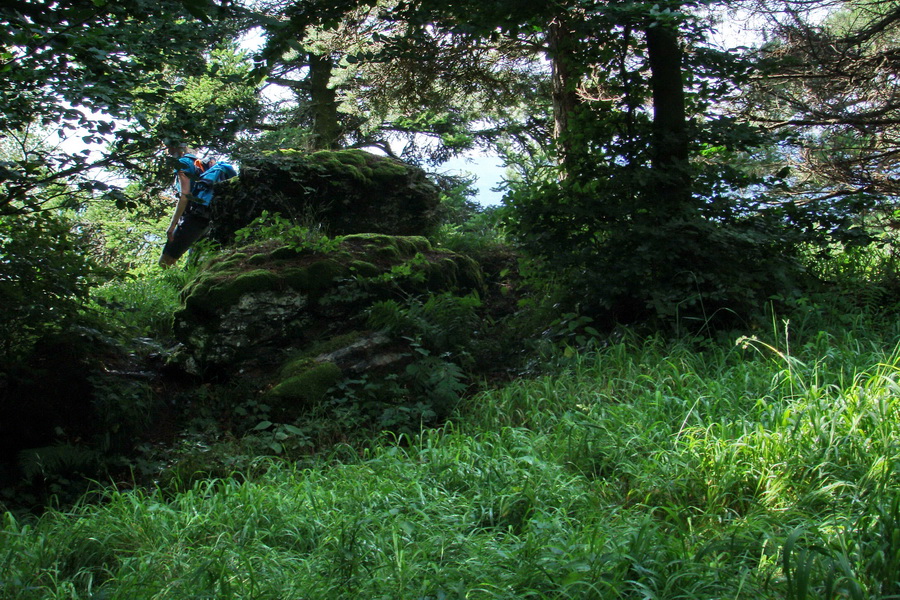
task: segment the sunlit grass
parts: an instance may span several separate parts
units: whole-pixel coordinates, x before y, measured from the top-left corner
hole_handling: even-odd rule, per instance
[[[177,267],[164,271],[154,264],[142,267],[134,272],[111,280],[94,288],[91,293],[92,310],[101,315],[108,325],[120,328],[131,335],[164,338],[171,335],[172,315],[180,306],[180,292],[195,269],[192,265]]]
[[[0,532],[0,595],[4,598],[304,598],[471,598],[887,598],[900,596],[900,383],[897,327],[886,321],[875,327],[856,326],[825,334],[809,330],[795,336],[789,324],[779,323],[767,339],[750,338],[699,352],[687,342],[631,338],[596,353],[575,356],[561,374],[518,382],[469,399],[449,425],[410,439],[385,439],[362,457],[340,450],[308,469],[273,461],[262,476],[199,482],[186,492],[116,491],[90,498],[70,513],[50,512],[35,522],[7,517]]]

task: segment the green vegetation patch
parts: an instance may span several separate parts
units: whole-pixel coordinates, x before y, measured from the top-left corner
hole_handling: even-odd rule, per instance
[[[277,165],[293,179],[305,182],[312,171],[320,177],[339,180],[351,181],[360,186],[372,186],[406,176],[409,167],[400,161],[354,149],[333,151],[324,150],[311,153],[302,150],[282,149],[263,153],[264,160]]]
[[[337,151],[321,151],[313,153],[309,157],[311,161],[332,173],[352,179],[365,186],[377,185],[378,183],[405,176],[408,168],[399,161],[387,159],[359,150],[339,150]]]
[[[189,309],[198,309],[210,312],[229,307],[238,301],[243,295],[277,289],[279,285],[280,279],[274,272],[261,268],[245,272],[229,273],[229,277],[216,277],[210,274],[198,280],[185,300],[185,306]]]
[[[328,354],[351,345],[362,337],[362,333],[358,331],[352,331],[331,337],[314,344],[296,360],[306,359]],[[285,365],[285,369],[289,369],[293,361]]]
[[[341,369],[335,364],[328,362],[319,363],[311,359],[302,359],[293,362],[286,366],[284,372],[285,378],[273,387],[268,393],[269,397],[278,400],[282,404],[286,401],[294,401],[302,405],[307,405],[315,403],[325,397],[327,391],[339,381],[343,376]]]
[[[183,317],[193,312],[215,314],[234,304],[244,294],[289,288],[308,294],[314,300],[352,276],[369,282],[396,283],[405,281],[419,287],[423,284],[432,289],[463,287],[474,290],[483,286],[479,266],[470,259],[445,250],[433,249],[426,238],[414,236],[391,236],[379,234],[346,235],[333,251],[323,254],[298,252],[283,246],[277,246],[269,253],[256,251],[239,251],[209,263],[183,291],[186,312],[179,313]]]
[[[371,233],[365,234],[355,234],[344,236],[344,241],[353,246],[358,246],[372,252],[376,255],[386,258],[398,258],[411,257],[418,253],[432,251],[432,246],[427,238],[420,236],[395,236]]]
[[[381,269],[371,262],[363,260],[354,260],[350,262],[349,267],[352,273],[357,276],[366,277],[373,277],[377,275],[381,272]]]
[[[336,280],[349,274],[349,267],[341,262],[331,258],[326,258],[312,263],[308,268],[309,289],[318,291],[331,284]]]
[[[468,257],[456,254],[448,250],[438,249],[431,253],[429,260],[423,267],[426,273],[426,280],[430,289],[457,289],[482,290],[484,286],[484,279],[482,271],[478,263]]]
[[[899,595],[897,554],[892,545],[900,536],[900,404],[900,329],[895,321],[868,326],[856,320],[831,333],[797,330],[765,340],[746,338],[698,350],[694,342],[628,336],[596,352],[562,356],[553,375],[524,379],[469,398],[446,427],[370,443],[364,452],[341,450],[303,464],[275,459],[246,475],[197,482],[168,494],[143,490],[109,491],[101,502],[48,512],[30,522],[7,514],[0,525],[0,576],[4,597],[15,599],[80,597],[169,598],[230,597],[284,598],[580,598],[596,600],[611,598],[885,598]],[[337,380],[336,366],[299,361],[285,366],[284,398],[303,403]]]

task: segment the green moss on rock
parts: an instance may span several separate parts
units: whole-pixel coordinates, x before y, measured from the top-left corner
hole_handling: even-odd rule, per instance
[[[382,270],[373,263],[363,260],[352,260],[348,266],[350,270],[355,276],[366,277],[376,277]]]
[[[305,266],[294,266],[286,269],[281,275],[286,285],[296,290],[307,290],[310,286],[309,268]]]
[[[264,264],[270,262],[273,258],[272,254],[268,253],[258,253],[251,256],[247,259],[247,264],[252,265],[257,265]]]
[[[395,178],[404,177],[410,167],[398,161],[389,160],[358,150],[338,150],[336,151],[319,151],[310,155],[311,160],[332,173],[338,174],[354,180],[362,185],[371,186]]]
[[[209,262],[205,267],[205,271],[219,273],[233,270],[235,266],[241,263],[248,258],[248,254],[243,252],[233,252],[235,253],[228,254],[217,260],[215,259]]]
[[[337,279],[349,275],[349,267],[331,258],[326,258],[313,263],[308,267],[309,279],[309,287],[310,291],[318,291],[329,285]]]
[[[273,250],[270,254],[270,258],[276,260],[286,260],[294,258],[298,255],[297,249],[291,246],[281,246]]]
[[[271,271],[263,268],[259,268],[247,272],[233,271],[226,274],[211,272],[204,273],[193,285],[186,289],[185,307],[190,310],[217,311],[232,305],[246,294],[277,289],[279,285],[279,277]]]
[[[242,295],[271,290],[276,288],[278,284],[278,278],[275,274],[268,270],[261,268],[240,274],[232,279],[222,281],[209,290],[209,300],[219,306],[225,307],[234,304]]]
[[[282,247],[272,243],[273,251],[268,255],[257,246],[246,252],[239,252],[202,270],[195,281],[184,289],[184,308],[175,316],[175,334],[197,360],[224,365],[234,357],[244,360],[254,355],[255,348],[272,346],[289,348],[302,340],[309,341],[324,333],[339,334],[357,327],[367,307],[374,302],[404,294],[424,294],[436,292],[483,292],[483,282],[479,265],[467,257],[432,247],[426,238],[373,234],[346,236],[335,250],[324,253],[290,253],[290,257],[280,255]],[[257,312],[257,305],[269,311],[272,318],[261,316],[260,324],[248,326],[241,310]],[[228,346],[217,354],[206,347]],[[241,298],[250,294],[258,295],[244,303]]]
[[[240,176],[234,184],[218,189],[210,237],[224,244],[232,243],[235,231],[246,226],[265,211],[271,214],[277,213],[305,224],[311,214],[333,234],[372,232],[407,235],[429,235],[435,232],[439,221],[440,192],[422,169],[395,159],[358,150],[323,151],[312,153],[294,150],[279,150],[244,159]]]
[[[351,345],[362,338],[363,334],[358,331],[350,331],[319,342],[311,346],[303,355],[304,358],[311,358],[331,353]]]
[[[359,244],[368,251],[372,251],[378,255],[396,258],[413,256],[418,253],[432,251],[432,246],[427,238],[420,236],[405,236],[365,233],[344,236],[344,241],[351,244]]]
[[[296,402],[305,405],[317,402],[324,398],[328,390],[340,381],[343,376],[341,369],[337,365],[328,362],[318,363],[310,359],[304,359],[290,364],[284,372],[287,377],[281,381],[270,390],[268,394],[271,399],[277,401],[284,407],[285,402]]]

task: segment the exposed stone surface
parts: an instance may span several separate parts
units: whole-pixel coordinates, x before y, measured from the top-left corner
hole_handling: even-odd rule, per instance
[[[205,376],[234,377],[245,372],[272,374],[268,398],[279,410],[292,414],[321,399],[327,390],[344,378],[361,374],[381,376],[400,371],[411,358],[409,343],[367,329],[365,311],[375,302],[417,294],[482,291],[482,276],[477,263],[464,256],[433,248],[426,238],[362,234],[344,237],[334,249],[327,252],[294,249],[279,243],[246,247],[224,253],[209,263],[183,292],[184,308],[175,315],[175,330],[183,347],[175,359],[186,371]]]
[[[222,243],[230,243],[236,230],[246,226],[265,211],[281,214],[299,224],[321,224],[329,234],[378,233],[401,235],[429,235],[437,225],[439,200],[439,191],[422,170],[397,160],[357,150],[323,151],[312,153],[293,150],[280,150],[242,159],[240,176],[217,187],[210,237]]]
[[[337,365],[346,373],[361,373],[374,368],[380,368],[403,361],[403,353],[398,352],[384,351],[392,341],[389,337],[379,332],[373,332],[362,336],[335,350],[318,355],[313,360],[318,363],[332,363]]]
[[[249,292],[239,297],[236,303],[226,308],[214,327],[200,325],[194,328],[185,330],[187,336],[185,341],[189,347],[205,350],[201,358],[196,355],[188,356],[186,367],[190,372],[201,373],[204,364],[226,365],[238,359],[243,349],[264,347],[272,343],[279,344],[287,332],[303,327],[308,324],[309,316],[302,311],[308,305],[308,295],[294,290],[280,291],[267,291]]]

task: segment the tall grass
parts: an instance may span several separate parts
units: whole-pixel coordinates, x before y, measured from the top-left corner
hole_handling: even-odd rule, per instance
[[[108,491],[67,513],[51,511],[33,522],[7,516],[0,530],[0,597],[12,599],[51,598],[279,598],[511,599],[516,598],[900,598],[900,355],[896,348],[900,330],[888,321],[867,329],[861,320],[854,326],[823,334],[810,329],[794,340],[790,325],[779,324],[767,339],[747,338],[709,351],[659,339],[628,339],[598,352],[576,356],[561,374],[520,382],[470,399],[446,427],[401,440],[385,438],[363,457],[340,449],[308,468],[272,461],[259,477],[204,481],[171,497],[157,491]]]

